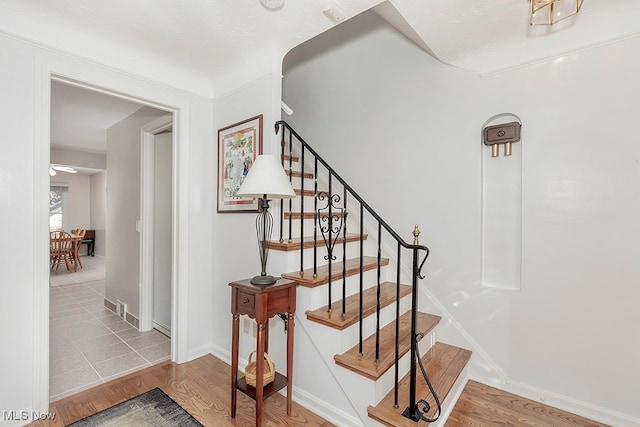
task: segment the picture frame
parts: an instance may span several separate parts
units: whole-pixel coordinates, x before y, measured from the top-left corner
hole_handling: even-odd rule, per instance
[[[246,199],[238,197],[236,195],[248,171],[258,155],[262,153],[262,141],[263,115],[261,114],[218,130],[218,166],[217,175],[218,179],[217,194],[217,213],[223,213],[258,212],[258,200]]]

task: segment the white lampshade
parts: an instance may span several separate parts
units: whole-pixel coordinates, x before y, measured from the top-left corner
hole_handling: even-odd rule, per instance
[[[254,162],[237,193],[238,196],[246,198],[262,198],[265,194],[268,199],[283,199],[296,197],[296,195],[284,170],[277,157],[270,155],[259,155]]]

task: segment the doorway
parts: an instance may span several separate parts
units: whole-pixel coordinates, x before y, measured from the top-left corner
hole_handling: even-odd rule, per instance
[[[172,185],[173,143],[173,118],[169,115],[152,122],[142,128],[142,202],[141,206],[142,234],[140,282],[141,289],[140,322],[140,329],[144,331],[155,328],[170,337],[172,333],[171,314],[173,295],[171,285],[174,279],[171,263],[173,252],[172,240],[173,232],[173,207],[172,202],[174,190]]]
[[[138,326],[139,312],[138,307],[128,307],[124,314],[125,320],[106,308],[115,298],[109,297],[104,280],[74,283],[50,289],[49,306],[51,317],[49,324],[51,362],[49,366],[49,399],[54,400],[170,358],[172,353],[172,343],[170,338],[154,330],[141,331],[131,324]],[[107,186],[114,197],[118,186],[112,178],[119,168],[128,170],[127,182],[123,187],[131,186],[132,177],[142,184],[140,177],[141,161],[137,161],[138,173],[132,172],[133,168],[126,157],[141,157],[140,129],[142,121],[146,125],[149,117],[156,118],[167,114],[167,110],[157,110],[138,102],[134,112],[114,125],[119,139],[128,132],[133,134],[129,147],[119,147],[115,152],[123,160],[116,162],[116,167],[105,172],[112,183]],[[174,234],[169,232],[164,243],[169,251],[162,262],[169,268],[168,295],[172,294],[172,274],[174,261],[171,248],[174,243]],[[170,211],[164,215],[171,231],[173,218],[173,192],[170,191],[162,206],[155,208],[159,215],[164,208]],[[107,227],[102,227],[104,243],[109,240],[108,233],[123,234],[123,231],[112,225],[122,223],[116,219],[107,222]],[[172,156],[167,157],[165,152],[163,169],[167,171],[169,188],[172,188],[174,178]],[[136,218],[140,215],[141,200],[136,206],[124,206],[120,203],[106,203],[106,209],[130,210],[137,211]],[[110,256],[108,250],[100,256],[105,262],[108,282],[109,270],[118,262],[109,263],[110,259],[116,261],[121,252]],[[169,299],[164,324],[171,325],[171,301]],[[74,81],[73,86],[81,91],[90,92],[94,89],[85,85],[78,86]],[[142,234],[134,251],[136,257],[140,256],[140,247],[144,239]],[[124,232],[129,238],[138,233],[132,226],[130,232]],[[52,127],[55,114],[53,102],[51,102]],[[102,92],[100,96],[105,99],[114,95]],[[118,272],[110,275],[118,277],[123,268],[117,267]],[[144,260],[140,258],[140,269],[145,268]],[[135,299],[135,304],[142,306],[144,301]],[[52,87],[62,82],[57,79],[52,82]],[[138,287],[136,282],[133,291],[138,295]],[[117,201],[126,200],[126,197],[118,196]],[[170,135],[169,152],[173,145]],[[53,148],[53,137],[48,148]],[[126,292],[121,299],[127,301]],[[173,116],[169,114],[169,126]],[[85,104],[82,109],[90,109]],[[131,125],[126,122],[130,117]],[[166,186],[166,182],[158,187]],[[154,200],[153,193],[150,200]]]

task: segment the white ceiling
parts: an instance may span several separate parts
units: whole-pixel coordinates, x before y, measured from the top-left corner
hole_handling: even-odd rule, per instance
[[[98,153],[106,153],[106,130],[143,106],[138,104],[94,91],[54,81],[51,88],[51,106],[50,139],[51,147]]]
[[[171,84],[211,98],[278,69],[286,52],[336,25],[321,11],[329,3],[336,3],[348,18],[381,4],[382,0],[286,0],[283,7],[274,11],[267,10],[255,0],[0,0],[0,31],[72,54]],[[640,35],[640,0],[585,0],[579,14],[551,27],[529,27],[528,22],[528,0],[390,0],[378,7],[380,13],[424,49],[444,62],[480,75],[485,75]],[[52,128],[52,144],[82,147],[91,150],[101,149],[102,127],[111,125],[135,110],[136,106],[123,101],[61,85],[54,85]]]

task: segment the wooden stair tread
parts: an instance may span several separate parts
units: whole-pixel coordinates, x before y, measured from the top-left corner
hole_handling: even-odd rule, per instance
[[[308,319],[339,330],[344,329],[358,322],[360,309],[359,294],[357,293],[347,297],[345,308],[345,317],[342,316],[342,300],[337,301],[332,303],[332,312],[327,311],[328,306],[324,306],[315,310],[309,310],[305,312]],[[373,286],[363,291],[363,317],[366,317],[376,312],[377,287]],[[396,299],[396,283],[390,282],[385,282],[380,284],[380,302],[381,308],[393,303]],[[408,285],[400,285],[400,298],[410,294],[412,288]]]
[[[303,217],[306,219],[315,219],[316,211],[312,211],[310,212],[303,212],[305,213],[297,212],[284,212],[284,219],[300,219]],[[334,216],[343,217],[343,211],[339,210],[335,210],[330,214]],[[328,211],[324,210],[320,212],[320,217],[328,217]]]
[[[300,286],[309,287],[316,287],[328,283],[329,279],[328,264],[317,266],[317,275],[314,279],[313,268],[306,269],[301,272],[283,273],[281,277],[297,281]],[[347,260],[346,265],[346,277],[358,274],[360,270],[360,257]],[[334,282],[342,277],[343,271],[343,262],[333,262],[331,278]],[[364,256],[363,258],[363,272],[377,268],[377,258]],[[381,258],[380,263],[382,267],[389,264],[389,258]]]
[[[314,174],[310,172],[306,172],[302,173],[301,171],[289,169],[285,169],[285,173],[289,176],[298,177],[303,177],[307,179],[312,179],[314,178]]]
[[[395,362],[395,344],[396,324],[395,319],[380,330],[380,347],[379,351],[380,359],[377,363],[375,359],[375,333],[363,341],[362,356],[359,355],[359,345],[356,345],[343,354],[333,356],[337,364],[373,380],[380,378]],[[410,350],[411,324],[411,310],[401,315],[399,323],[398,358],[402,357]],[[422,332],[425,336],[437,326],[442,318],[439,316],[418,312],[417,323],[417,331]]]
[[[323,190],[317,190],[305,188],[303,193],[303,190],[299,188],[294,188],[294,191],[297,196],[304,194],[304,196],[311,196],[315,197],[316,195],[321,196],[327,197],[328,193],[327,191]]]
[[[422,361],[440,401],[444,402],[449,392],[471,357],[471,351],[446,344],[438,342],[422,357]],[[409,373],[400,381],[398,393],[398,408],[394,408],[394,390],[390,391],[376,406],[369,406],[367,410],[370,417],[385,425],[399,427],[412,427],[429,425],[424,421],[415,422],[403,416],[402,413],[409,404]],[[416,400],[425,399],[429,404],[431,408],[425,416],[433,417],[438,410],[418,366],[416,388]]]
[[[304,196],[315,196],[316,194],[316,192],[312,189],[304,189],[304,193],[302,189],[298,188],[294,188],[294,191],[297,196],[300,196],[304,194]]]
[[[293,238],[290,240],[284,240],[283,242],[275,241],[270,241],[268,244],[269,248],[274,250],[285,251],[300,250],[301,244],[301,238]],[[314,244],[313,240],[313,236],[307,236],[302,239],[303,243],[303,248],[313,248]],[[353,234],[347,233],[346,239],[347,243],[356,241],[360,241],[360,234],[354,233]],[[317,244],[320,248],[326,245],[322,236],[318,236]],[[344,239],[342,235],[337,239],[336,244],[341,244]],[[367,240],[368,234],[362,234],[362,240]]]
[[[295,155],[286,154],[281,158],[286,161],[292,160],[290,161],[294,162],[298,162],[299,160],[299,156]]]

